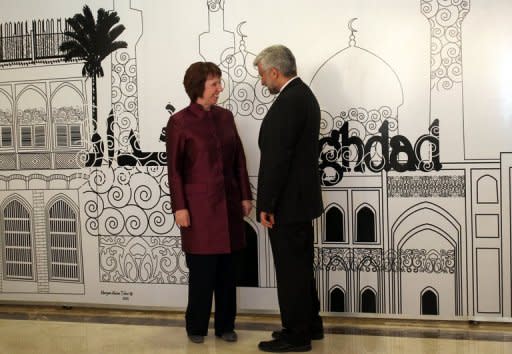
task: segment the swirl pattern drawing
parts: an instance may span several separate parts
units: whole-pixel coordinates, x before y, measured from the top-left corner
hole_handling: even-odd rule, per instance
[[[84,193],[88,196],[85,206],[86,226],[88,234],[102,236],[129,236],[133,237],[150,236],[162,236],[179,235],[179,231],[175,224],[172,214],[166,168],[161,166],[135,166],[137,167],[109,168],[93,169],[89,177],[89,190]]]
[[[181,248],[181,237],[133,237],[111,236],[103,236],[98,239],[99,246],[100,268],[100,281],[104,282],[127,283],[172,284],[184,285],[188,283],[188,270],[185,263],[185,256]]]
[[[226,0],[208,0],[207,3],[209,11],[213,12],[217,12],[221,10],[224,10],[224,1]]]
[[[112,103],[116,119],[113,131],[116,137],[116,144],[120,152],[131,152],[130,139],[130,133],[133,131],[138,137],[139,128],[138,105],[137,74],[137,68],[136,59],[130,57],[129,53],[125,50],[118,50],[113,54],[112,61],[112,82],[111,89]]]
[[[456,261],[455,250],[451,249],[446,250],[442,249],[400,249],[399,251],[391,250],[384,252],[380,249],[325,248],[321,248],[322,268],[328,271],[352,271],[375,272],[389,272],[451,274],[455,274]]]
[[[462,41],[461,30],[463,21],[470,10],[470,0],[421,0],[421,12],[429,21],[431,28],[431,89],[444,90],[449,90],[456,84],[462,83]]]
[[[223,107],[232,111],[235,117],[250,117],[262,121],[275,97],[270,93],[266,87],[262,86],[258,73],[252,64],[255,57],[255,55],[247,51],[245,47],[245,43],[242,38],[239,50],[232,55],[233,48],[229,48],[224,51],[220,67],[223,72],[223,83],[227,95],[220,103]]]
[[[390,138],[398,133],[398,121],[396,116],[393,116],[393,109],[388,106],[383,106],[377,109],[366,109],[361,107],[355,108],[351,108],[345,111],[340,112],[339,115],[334,116],[325,111],[322,111],[320,130],[320,134],[324,137],[329,135],[332,131],[341,129],[344,124],[348,122],[349,128],[349,136],[358,136],[364,143],[372,136],[379,133],[379,129],[384,121],[388,122]]]
[[[464,176],[390,176],[387,178],[388,192],[388,197],[393,198],[461,198],[465,197],[466,184]]]

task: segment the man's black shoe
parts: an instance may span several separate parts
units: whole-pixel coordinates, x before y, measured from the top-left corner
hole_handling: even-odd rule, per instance
[[[304,344],[298,345],[292,344],[288,342],[283,339],[276,339],[269,341],[263,341],[259,343],[258,347],[261,351],[268,352],[307,352],[312,350],[311,344]]]
[[[282,329],[282,330],[272,332],[272,338],[277,339],[279,339],[283,337],[284,334],[286,336],[287,331],[286,329]],[[311,335],[311,339],[314,340],[320,340],[324,338],[324,334],[323,330],[321,330],[319,331],[313,332]]]

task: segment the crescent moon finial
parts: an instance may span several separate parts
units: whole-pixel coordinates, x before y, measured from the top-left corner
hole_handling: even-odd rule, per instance
[[[353,27],[353,23],[359,18],[353,18],[349,21],[348,26],[348,28],[352,33],[357,32],[359,31]]]
[[[247,37],[246,35],[242,33],[242,26],[248,21],[244,21],[240,23],[237,27],[237,32],[242,38]]]

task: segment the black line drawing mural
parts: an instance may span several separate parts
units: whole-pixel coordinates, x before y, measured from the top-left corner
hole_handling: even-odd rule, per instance
[[[465,197],[465,181],[463,176],[404,176],[398,177],[390,176],[387,180],[389,197],[414,198],[418,198],[451,197],[449,198]]]
[[[373,82],[384,82],[383,87],[390,92],[396,87],[398,104],[370,103],[359,97],[351,97],[347,91],[370,92],[361,82],[352,80],[348,70],[354,71],[353,62],[369,64],[386,62],[369,51],[356,46],[354,19],[349,22],[350,38],[349,47],[336,53],[315,73],[311,84],[317,94],[323,113],[320,166],[327,207],[318,227],[322,233],[319,256],[319,269],[326,269],[317,273],[324,310],[397,313],[431,314],[457,316],[463,314],[464,271],[462,266],[467,263],[462,251],[466,246],[460,235],[467,232],[450,212],[420,201],[436,197],[438,205],[449,204],[458,199],[464,206],[466,198],[467,175],[443,166],[445,173],[430,175],[408,175],[406,171],[415,171],[414,165],[410,167],[408,155],[416,156],[415,167],[424,172],[440,171],[444,157],[439,148],[439,137],[443,135],[443,121],[433,115],[428,134],[419,138],[414,148],[405,138],[399,138],[398,108],[404,103],[403,90],[395,70],[388,64],[384,66],[393,80],[384,80],[385,75],[372,68],[363,69],[365,74],[356,77],[370,77]],[[431,23],[451,18],[454,8],[441,1],[422,1],[422,11],[430,14],[428,4],[433,12]],[[361,188],[351,183],[344,187],[343,176],[356,177],[355,172],[360,173]],[[361,225],[383,225],[382,231],[370,228],[361,234]],[[454,68],[460,58],[457,54],[452,62],[443,61],[444,67]],[[432,89],[452,90],[453,85],[433,84]],[[385,114],[373,113],[366,107],[383,107]],[[350,55],[365,56],[373,60],[360,59],[349,61]],[[332,240],[334,232],[342,233],[338,238],[339,249]],[[430,144],[428,154],[422,153],[422,143]],[[382,94],[369,95],[365,99],[390,97]],[[443,39],[446,51],[453,54],[449,44]],[[357,244],[373,244],[372,248],[364,249]],[[431,80],[445,80],[452,77],[447,75]],[[372,177],[371,171],[382,174],[378,178]],[[432,224],[421,225],[423,220],[432,220]],[[459,78],[453,78],[454,82],[462,82],[462,72]],[[372,123],[371,130],[365,128],[365,122]],[[372,198],[368,187],[376,188]],[[401,142],[386,146],[393,139]],[[432,290],[426,291],[425,284],[429,284]],[[398,155],[408,150],[407,157]],[[458,215],[464,220],[465,216],[463,212]],[[401,174],[391,173],[393,168]],[[389,274],[389,284],[384,275]],[[399,149],[393,156],[393,148]],[[391,164],[392,168],[385,168],[386,164]],[[384,239],[380,242],[379,231]],[[460,21],[465,16],[455,17]],[[395,212],[402,209],[402,215]]]
[[[463,21],[470,13],[470,0],[418,0],[418,14],[431,34],[423,39],[429,44],[430,76],[425,78],[430,111],[425,122],[417,122],[424,134],[410,142],[399,123],[409,118],[403,113],[408,97],[401,65],[380,56],[358,35],[355,19],[348,19],[348,45],[315,64],[311,84],[322,107],[319,166],[322,176],[325,212],[316,222],[315,269],[323,311],[442,316],[446,317],[469,316],[512,317],[510,227],[512,184],[512,154],[502,151],[495,160],[473,161],[465,156],[462,54]],[[143,13],[126,1],[114,0],[114,10],[126,27],[117,37],[128,45],[103,58],[105,78],[96,82],[111,94],[98,99],[99,106],[95,108],[94,88],[79,73],[85,63],[75,58],[66,64],[59,46],[73,35],[65,20],[49,19],[0,25],[0,73],[23,67],[33,69],[38,77],[0,81],[0,216],[1,246],[0,297],[11,293],[88,295],[84,278],[94,279],[92,286],[152,286],[158,284],[172,288],[187,284],[188,275],[168,196],[165,153],[142,150],[139,128],[148,117],[139,117],[137,46],[141,37],[152,35],[142,30]],[[257,131],[274,98],[260,84],[242,17],[231,31],[225,27],[225,0],[202,1],[208,18],[207,30],[198,35],[198,56],[221,65],[225,88],[220,103],[233,111],[249,160],[252,189],[257,179]],[[250,246],[246,251],[239,285],[273,293],[275,282],[268,236],[253,216],[245,221]],[[158,112],[171,115],[176,110],[172,103],[162,102]],[[86,259],[98,273],[85,277]],[[84,240],[92,240],[96,249],[84,249]],[[160,140],[165,141],[165,131],[161,131]]]
[[[5,23],[0,25],[0,36],[2,39],[0,46],[0,67],[6,67],[22,65],[27,66],[35,63],[42,64],[52,64],[62,61],[62,54],[59,48],[66,37],[64,32],[71,30],[66,21],[62,19],[47,19],[45,20],[34,20],[29,23],[28,21],[23,22]]]
[[[115,11],[111,12],[107,12],[102,8],[98,9],[97,18],[95,19],[89,7],[85,5],[82,13],[75,14],[73,18],[68,19],[67,22],[74,31],[68,31],[63,34],[68,38],[59,47],[61,51],[65,52],[64,61],[68,61],[77,57],[85,61],[82,71],[82,75],[91,78],[92,88],[91,102],[92,106],[92,126],[93,130],[92,134],[93,152],[87,162],[87,166],[100,166],[104,153],[104,148],[102,144],[101,138],[97,130],[97,77],[103,77],[104,73],[101,63],[105,58],[117,50],[123,48],[127,48],[127,43],[123,41],[115,41],[125,29],[124,25],[118,23],[120,19]]]
[[[67,175],[54,173],[49,175],[39,174],[0,176],[3,191],[11,191],[0,205],[0,228],[2,232],[2,250],[1,255],[3,268],[0,291],[4,293],[19,292],[17,282],[23,281],[24,285],[23,292],[44,294],[51,293],[84,294],[82,234],[80,219],[78,190],[86,176],[80,172]]]
[[[82,152],[85,146],[82,137],[88,131],[87,118],[85,85],[83,80],[72,78],[29,82],[13,82],[3,85],[0,89],[0,103],[6,108],[2,108],[2,147],[0,151],[1,170],[60,169],[78,169],[82,164]]]
[[[49,221],[48,235],[50,240],[49,245],[49,274],[51,280],[74,281],[78,282],[83,279],[82,269],[80,241],[79,218],[78,209],[74,204],[74,202],[64,195],[58,195],[51,200],[47,212],[47,218]]]
[[[179,237],[102,237],[100,244],[100,274],[102,282],[125,283],[171,284],[183,285],[188,283],[188,272],[181,249],[181,242]]]
[[[168,193],[165,153],[143,152],[140,148],[137,132],[130,128],[127,140],[128,144],[122,144],[123,136],[118,134],[126,133],[129,129],[119,129],[114,119],[108,135],[114,143],[109,145],[109,151],[115,146],[128,146],[125,150],[121,148],[110,154],[114,156],[118,167],[110,171],[97,171],[91,175],[90,198],[86,208],[88,215],[88,232],[99,236],[100,260],[100,281],[119,282],[160,282],[174,284],[186,284],[187,276],[183,253],[180,249],[179,232],[172,219]],[[252,65],[252,61],[255,56],[246,50],[244,38],[239,24],[238,32],[241,38],[239,49],[235,51],[234,40],[225,42],[226,47],[219,56],[224,74],[224,79],[230,88],[221,104],[234,110],[235,117],[252,117],[259,120],[268,108],[265,104],[270,102],[269,95],[264,90]],[[148,263],[133,262],[131,269],[137,269],[136,275],[126,273],[125,265],[132,256],[133,242],[140,248],[139,253],[152,254],[158,246],[156,237],[164,237],[169,234],[175,235],[166,241],[166,245],[173,244],[172,252],[162,256],[166,263],[175,265],[176,269],[169,269],[158,266],[150,266],[155,271],[143,276],[143,267],[149,267]],[[246,224],[251,246],[245,253],[239,282],[241,286],[256,286],[269,283],[263,275],[261,282],[257,264],[259,257],[255,221]],[[231,33],[223,31],[223,21],[218,21],[220,15],[223,19],[223,8],[219,2],[207,3],[210,16],[210,31],[200,35],[200,53],[213,56],[218,44],[214,41],[218,30],[222,29],[222,35]],[[115,79],[113,83],[113,101],[125,91],[117,87],[122,80]],[[119,104],[115,109],[115,115],[123,115],[129,106]],[[133,95],[124,101],[137,102],[136,86],[132,86]],[[155,188],[160,188],[160,194],[156,193],[151,181],[147,182],[148,174],[155,178]],[[146,196],[148,203],[141,204],[138,200],[140,192]],[[115,243],[106,235],[123,236],[123,243],[119,237]],[[172,114],[175,109],[171,104],[166,104],[166,110]],[[113,72],[117,74],[125,71],[117,64]],[[128,115],[138,121],[136,109]],[[144,176],[140,185],[135,182],[140,176]],[[135,78],[123,81],[135,84]],[[259,89],[260,95],[250,94]],[[151,199],[158,201],[158,205],[152,204]],[[131,219],[125,219],[123,215],[131,215]],[[135,68],[131,68],[130,74],[136,73]],[[256,266],[249,264],[256,260]],[[135,210],[123,210],[130,207]],[[156,236],[149,238],[150,233]],[[113,252],[119,256],[113,257]],[[160,225],[153,225],[155,221]],[[209,49],[203,52],[204,47]],[[209,40],[211,45],[206,44]]]
[[[129,282],[186,284],[187,276],[178,228],[175,226],[170,205],[169,190],[167,183],[166,168],[160,166],[140,167],[120,167],[112,169],[98,169],[91,174],[89,181],[89,190],[85,192],[87,196],[85,207],[87,218],[86,228],[89,234],[98,236],[100,280],[104,282]]]
[[[385,61],[370,51],[357,46],[353,22],[357,19],[352,19],[348,26],[351,33],[348,47],[334,54],[316,72],[311,83],[312,88],[320,92],[319,99],[322,109],[321,136],[319,146],[321,153],[319,167],[323,186],[337,185],[342,179],[344,172],[356,171],[363,172],[367,169],[374,172],[394,169],[400,172],[420,170],[426,172],[441,169],[439,146],[439,122],[435,119],[429,127],[429,134],[423,135],[412,145],[406,137],[398,134],[398,110],[403,103],[403,89],[396,73]],[[365,73],[347,69],[358,64]],[[337,89],[321,90],[324,85]],[[371,77],[371,80],[361,80],[360,77]],[[345,92],[352,92],[358,93],[351,96]],[[365,108],[365,105],[375,106],[371,109]],[[373,85],[377,81],[382,85]],[[359,90],[352,89],[359,86]],[[368,101],[368,97],[374,101]]]
[[[220,65],[225,74],[224,83],[226,99],[220,102],[220,104],[233,112],[236,117],[244,118],[263,119],[274,97],[269,93],[267,88],[262,86],[257,72],[252,63],[256,55],[247,51],[245,39],[247,37],[241,30],[245,21],[239,24],[237,28],[237,33],[240,37],[238,49],[232,48],[226,48],[221,57]],[[210,12],[214,11],[210,9]]]
[[[470,0],[463,1],[455,0],[445,1],[421,0],[421,12],[429,21],[431,28],[431,48],[432,52],[431,71],[431,89],[442,90],[448,90],[453,89],[454,85],[462,83],[462,49],[461,33],[462,23],[470,10]]]
[[[428,20],[431,30],[431,78],[430,82],[431,88],[430,98],[431,102],[431,122],[436,119],[442,121],[441,128],[444,132],[441,144],[447,146],[454,145],[462,148],[444,152],[443,161],[464,161],[466,148],[464,138],[463,85],[462,50],[462,24],[470,9],[470,0],[453,0],[447,1],[421,0],[421,12]],[[447,97],[453,107],[448,107]]]
[[[184,254],[181,250],[181,241],[172,216],[169,195],[169,189],[165,167],[157,166],[151,167],[110,168],[97,169],[89,176],[89,190],[85,192],[87,199],[85,206],[87,217],[86,227],[89,235],[98,235],[100,270],[100,279],[104,282],[129,282],[186,284],[187,276]]]
[[[23,279],[34,280],[33,259],[33,252],[32,248],[33,242],[31,234],[31,219],[28,207],[24,201],[15,199],[7,203],[3,209],[4,228],[5,240],[4,255],[6,270],[5,274],[7,279]]]
[[[372,76],[372,80],[379,81],[389,94],[382,95],[382,91],[367,95],[375,97],[368,98],[366,94],[353,93],[357,97],[342,97],[351,93],[345,93],[345,87],[350,87],[352,82],[343,83],[343,87],[336,88],[337,92],[328,93],[321,91],[320,98],[322,105],[322,115],[321,135],[326,136],[334,129],[340,129],[345,121],[350,121],[351,136],[358,136],[361,140],[365,141],[371,136],[377,133],[380,125],[386,121],[389,127],[389,135],[392,136],[398,133],[398,112],[403,103],[403,88],[397,74],[387,62],[369,50],[358,46],[355,34],[359,31],[353,27],[356,18],[349,21],[348,28],[350,32],[349,41],[349,46],[335,53],[321,65],[315,73],[311,81],[312,89],[319,85],[317,83],[329,84],[336,81],[347,73],[348,67],[355,63],[361,63],[359,70],[370,71],[366,75]],[[352,79],[354,84],[360,80],[361,72],[354,72],[346,79]],[[356,102],[357,107],[346,107],[345,101]],[[334,69],[339,69],[344,68],[342,74],[334,73]],[[376,102],[365,102],[372,99]]]
[[[238,25],[236,31],[239,36],[238,48],[235,48],[235,37],[234,33],[225,29],[224,18],[225,0],[207,1],[209,20],[208,31],[199,35],[199,52],[203,59],[218,63],[223,73],[223,84],[225,88],[221,95],[219,102],[223,107],[231,110],[237,122],[246,153],[250,151],[258,151],[256,138],[256,134],[243,135],[258,130],[261,122],[274,98],[261,83],[256,69],[252,64],[256,55],[247,50],[246,37],[242,31],[243,21]],[[259,250],[269,250],[269,242],[267,238],[259,238],[255,243],[255,236],[264,234],[264,230],[255,220],[254,215],[248,224],[246,222],[246,236],[249,237],[248,247],[244,252],[244,256],[240,258],[242,270],[238,284],[242,286],[256,286],[265,287],[274,286],[273,264],[268,252],[260,254]],[[254,175],[258,169],[249,167],[249,175]],[[255,261],[263,263],[255,265],[250,263]],[[240,129],[241,124],[246,129]]]

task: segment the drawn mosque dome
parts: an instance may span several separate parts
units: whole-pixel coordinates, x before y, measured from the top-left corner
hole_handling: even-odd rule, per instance
[[[351,26],[354,19],[349,22],[350,35],[349,46],[339,51],[329,58],[317,71],[314,75],[310,85],[318,100],[322,111],[322,120],[321,135],[327,135],[334,129],[339,129],[345,121],[350,121],[351,135],[356,135],[365,140],[372,135],[377,133],[383,121],[388,120],[390,137],[398,133],[398,111],[403,102],[403,91],[401,83],[397,75],[388,63],[377,55],[366,49],[357,46],[354,32],[358,32]]]

